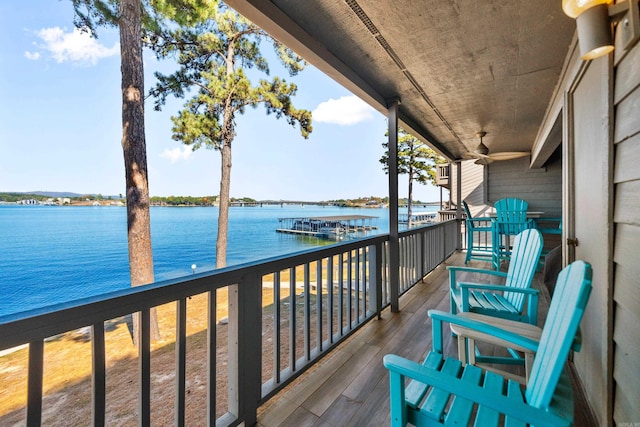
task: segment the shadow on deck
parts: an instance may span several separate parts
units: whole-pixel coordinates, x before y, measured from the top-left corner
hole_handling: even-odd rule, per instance
[[[417,361],[423,359],[430,349],[432,340],[431,321],[427,313],[429,309],[449,310],[448,275],[445,265],[441,265],[416,286],[402,296],[400,300],[400,313],[392,314],[388,308],[383,311],[380,320],[371,321],[352,337],[329,354],[320,362],[260,408],[258,415],[258,427],[289,426],[389,426],[389,385],[388,372],[383,366],[382,359],[385,354],[392,353]],[[532,287],[541,290],[538,321],[543,324],[548,309],[549,295],[543,283],[541,274],[536,274]],[[577,392],[575,425],[585,426],[594,425],[585,415],[587,411]],[[444,334],[445,353],[450,356],[457,357],[457,340],[449,334]],[[464,253],[456,253],[446,261],[448,265],[463,265]],[[470,266],[489,268],[488,263],[475,261]],[[514,373],[523,374],[522,367],[512,367]],[[468,275],[464,281],[471,282],[475,281],[472,275]],[[491,348],[484,348],[482,353],[491,354]]]

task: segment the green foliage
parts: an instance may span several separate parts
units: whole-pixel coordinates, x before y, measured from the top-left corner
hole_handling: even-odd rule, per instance
[[[117,0],[72,0],[74,11],[74,25],[80,29],[89,32],[93,37],[97,37],[97,28],[101,26],[110,26],[114,27],[118,25],[119,15],[118,7],[119,3]]]
[[[48,197],[40,195],[24,193],[0,193],[0,201],[8,203],[14,203],[21,200],[28,199],[32,199],[40,201],[48,200]]]
[[[230,145],[235,135],[235,115],[244,113],[247,107],[264,106],[267,114],[273,114],[278,118],[285,118],[290,125],[299,125],[302,136],[307,138],[312,129],[310,111],[296,109],[291,101],[297,90],[297,86],[278,77],[270,79],[261,79],[253,85],[244,69],[255,69],[268,76],[270,71],[267,61],[260,51],[260,42],[267,41],[273,45],[281,62],[292,76],[304,68],[304,61],[270,36],[221,2],[211,1],[189,2],[193,7],[189,13],[179,13],[168,5],[168,0],[153,4],[163,4],[162,12],[167,21],[147,40],[159,59],[171,57],[178,63],[178,69],[172,74],[155,73],[158,84],[149,93],[155,97],[155,110],[160,110],[169,96],[185,98],[193,88],[197,91],[185,103],[184,109],[173,117],[173,138],[197,149],[203,147],[219,150],[225,143]],[[206,7],[195,3],[208,3]]]
[[[162,206],[210,206],[216,201],[217,197],[215,196],[194,197],[192,196],[177,196],[161,197],[155,196],[150,198],[151,205]]]
[[[189,25],[195,20],[207,19],[209,9],[218,2],[214,0],[141,0],[142,15],[141,20],[143,35],[143,39],[148,42],[154,33],[160,30],[164,19],[168,18],[181,25]],[[117,27],[120,19],[120,0],[71,0],[74,8],[74,25],[81,30],[89,32],[92,36],[97,38],[97,28],[102,26],[111,27]]]
[[[398,174],[409,174],[409,180],[425,185],[430,183],[435,185],[436,179],[436,172],[435,165],[446,163],[446,160],[414,136],[401,129],[398,135]],[[388,141],[382,144],[385,149],[385,153],[379,161],[383,164],[384,171],[388,174],[389,170],[388,147]]]

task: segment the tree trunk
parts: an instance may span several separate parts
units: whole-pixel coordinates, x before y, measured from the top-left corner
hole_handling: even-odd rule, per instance
[[[221,174],[220,187],[219,210],[218,226],[216,246],[216,268],[221,268],[226,266],[226,258],[228,234],[228,222],[230,202],[230,186],[231,168],[232,164],[231,159],[231,145],[225,138],[221,151]]]
[[[144,115],[144,83],[141,29],[141,5],[139,0],[120,0],[120,32],[122,87],[122,124],[123,128],[122,143],[125,167],[129,258],[131,285],[136,286],[153,283],[154,279],[150,224],[149,200]],[[156,340],[160,338],[155,309],[151,312],[151,337]],[[134,342],[138,335],[136,327],[134,333]]]
[[[232,161],[232,156],[231,145],[235,135],[233,120],[234,119],[232,104],[233,92],[229,90],[225,103],[223,113],[222,141],[221,154],[221,171],[218,226],[216,245],[216,268],[221,268],[226,266],[226,259],[228,235],[228,221],[230,202],[230,185]],[[235,49],[232,41],[227,48],[226,67],[226,73],[228,77],[234,73],[234,63]]]

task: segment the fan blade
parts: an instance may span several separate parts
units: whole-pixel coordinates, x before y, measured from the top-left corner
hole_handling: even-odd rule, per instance
[[[473,163],[479,165],[484,165],[484,166],[488,165],[494,161],[486,156],[486,158],[479,158]]]
[[[501,161],[502,160],[508,160],[520,158],[525,157],[530,155],[530,152],[499,152],[497,153],[493,153],[488,156],[491,160]]]

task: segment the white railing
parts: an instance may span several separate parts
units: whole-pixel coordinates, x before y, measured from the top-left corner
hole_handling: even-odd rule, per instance
[[[26,345],[28,349],[28,364],[24,407],[11,414],[0,414],[0,424],[18,422],[32,426],[54,424],[49,418],[53,411],[73,425],[72,412],[84,411],[83,423],[91,417],[92,425],[118,424],[121,416],[137,419],[140,426],[165,423],[168,415],[176,425],[184,425],[186,419],[207,420],[207,425],[254,424],[258,407],[370,319],[375,318],[391,301],[388,269],[388,235],[382,235],[172,280],[0,318],[0,351]],[[399,233],[399,294],[406,291],[456,250],[458,223],[450,221]],[[79,331],[89,330],[85,338],[90,341],[88,396],[84,405],[80,401],[56,402],[55,411],[46,410],[51,406],[47,401],[60,388],[50,387],[45,367],[59,337]],[[112,413],[112,395],[130,392],[110,382],[115,363],[119,368],[124,362],[111,360],[109,335],[116,326],[130,323],[131,318],[137,319],[137,360],[127,382],[134,384],[129,401],[136,402],[126,415]],[[151,341],[151,326],[154,312],[164,319],[170,312],[174,321],[161,326],[161,334],[169,343],[161,346]],[[159,371],[154,365],[168,353],[173,360],[171,372]],[[126,408],[118,407],[118,413],[128,412]],[[161,422],[155,419],[161,415],[166,418]],[[167,351],[175,343],[175,350]]]

